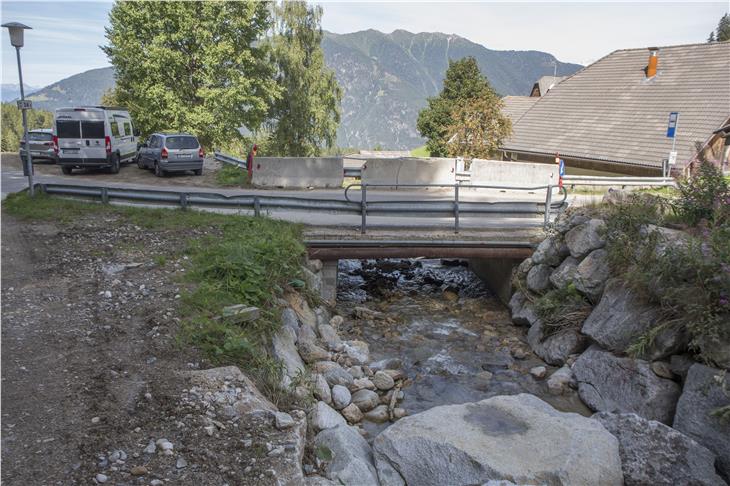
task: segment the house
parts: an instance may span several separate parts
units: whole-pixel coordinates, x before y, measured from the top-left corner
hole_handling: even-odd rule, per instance
[[[551,89],[556,85],[566,78],[565,76],[561,77],[551,76],[542,76],[538,81],[534,83],[533,87],[529,96],[532,97],[541,97],[545,95]]]
[[[538,97],[524,96],[514,96],[510,95],[502,98],[503,105],[501,111],[505,115],[510,119],[513,125],[538,101]]]
[[[664,160],[668,159],[674,141],[666,136],[670,112],[679,112],[676,132],[675,149],[677,153],[676,163],[672,168],[673,174],[690,172],[698,161],[705,159],[727,168],[728,151],[722,148],[727,139],[719,129],[730,123],[730,42],[621,50],[615,51],[556,84],[519,117],[513,126],[513,134],[502,146],[503,157],[508,160],[532,161],[553,163],[556,152],[565,160],[568,173],[603,173],[641,175],[661,175]]]

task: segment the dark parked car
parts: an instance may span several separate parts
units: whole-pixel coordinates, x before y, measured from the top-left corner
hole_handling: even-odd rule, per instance
[[[162,177],[168,172],[176,172],[193,171],[195,175],[202,175],[204,152],[197,138],[193,135],[182,133],[172,134],[154,133],[139,147],[136,160],[139,168],[154,170],[155,175]]]
[[[45,160],[54,163],[58,162],[58,157],[54,147],[52,129],[35,129],[28,132],[30,151],[33,162],[40,160]],[[24,137],[20,142],[19,154],[22,161],[26,156],[26,142]]]

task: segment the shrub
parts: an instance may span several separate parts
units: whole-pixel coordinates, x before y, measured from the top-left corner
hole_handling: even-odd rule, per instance
[[[727,182],[719,168],[707,162],[703,161],[693,177],[678,181],[679,197],[676,204],[678,217],[690,225],[695,225],[704,219],[709,221],[713,220],[717,212],[726,213],[726,206],[730,204],[730,193]]]
[[[554,334],[563,330],[579,328],[590,313],[592,308],[589,302],[577,291],[572,283],[562,289],[554,289],[534,300],[535,310],[538,316],[544,324],[544,338]]]

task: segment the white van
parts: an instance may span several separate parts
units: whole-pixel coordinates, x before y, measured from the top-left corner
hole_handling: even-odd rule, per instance
[[[138,131],[134,127],[130,114],[123,108],[96,106],[55,109],[53,131],[54,147],[58,156],[58,162],[64,174],[71,174],[74,168],[107,168],[113,173],[118,173],[122,163],[133,161],[136,155]]]

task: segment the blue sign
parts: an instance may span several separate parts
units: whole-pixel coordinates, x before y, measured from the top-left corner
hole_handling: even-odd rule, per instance
[[[669,138],[674,138],[676,130],[679,112],[671,112],[669,115],[668,127],[666,137]]]
[[[559,176],[562,177],[565,175],[565,164],[563,159],[560,159],[559,166]]]

